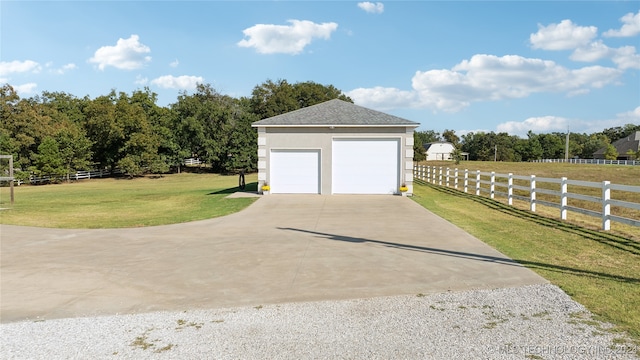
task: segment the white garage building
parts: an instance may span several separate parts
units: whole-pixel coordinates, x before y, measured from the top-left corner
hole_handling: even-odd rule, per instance
[[[408,193],[412,193],[413,171],[413,133],[418,123],[359,106],[340,100],[335,99],[326,102],[255,122],[251,126],[258,128],[258,150],[259,190],[264,183],[269,184],[271,193],[350,194],[397,194],[402,183],[409,188]]]

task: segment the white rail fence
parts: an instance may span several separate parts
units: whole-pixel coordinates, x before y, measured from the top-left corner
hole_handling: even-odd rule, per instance
[[[610,230],[612,221],[640,227],[640,218],[628,218],[611,214],[612,206],[640,211],[640,203],[612,199],[611,191],[620,191],[640,194],[640,186],[634,186],[611,184],[610,181],[593,182],[570,180],[565,177],[559,179],[538,177],[534,175],[526,176],[513,175],[512,173],[500,174],[493,172],[470,171],[467,169],[461,170],[425,165],[414,165],[414,177],[432,184],[460,189],[466,193],[471,189],[478,197],[483,193],[488,193],[490,198],[494,199],[496,195],[506,197],[509,205],[513,206],[513,200],[517,199],[529,202],[529,210],[535,213],[537,204],[558,208],[560,212],[560,219],[566,220],[568,211],[601,218],[603,230]],[[575,199],[599,204],[600,211],[582,208],[568,205],[568,199]],[[587,188],[595,188],[601,190],[601,196],[595,196],[569,192],[569,185]],[[537,199],[537,194],[546,194],[559,198],[559,202],[548,201]],[[547,187],[539,187],[539,183],[550,183],[558,190],[554,190]],[[528,183],[528,186],[514,184],[514,180],[520,180],[520,182]],[[521,194],[528,192],[528,196],[516,194],[515,190],[520,190]],[[502,182],[497,180],[502,178]]]
[[[103,170],[78,171],[75,173],[69,175],[69,179],[74,180],[88,179],[95,178],[100,178],[113,175],[121,174],[124,172],[118,168],[113,171]],[[48,183],[52,181],[65,180],[67,179],[67,176],[60,176],[46,175],[39,177],[32,175],[29,178],[29,182],[32,184],[44,183]]]
[[[561,163],[584,164],[612,165],[635,165],[640,166],[640,160],[616,160],[594,159],[542,159],[538,160],[531,160],[531,162],[554,163]]]
[[[184,165],[189,166],[200,165],[204,163],[199,159],[195,158],[186,158],[188,159],[184,159]]]

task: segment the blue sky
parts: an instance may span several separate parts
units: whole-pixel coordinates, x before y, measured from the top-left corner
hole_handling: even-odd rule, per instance
[[[0,1],[0,83],[9,83],[25,98],[47,91],[63,91],[79,97],[106,95],[113,89],[129,93],[146,86],[158,94],[159,106],[174,103],[182,90],[191,93],[198,82],[209,83],[221,93],[237,97],[251,95],[252,88],[268,80],[285,79],[291,83],[309,81],[337,87],[361,105],[421,123],[420,130],[454,129],[459,135],[471,131],[503,131],[524,137],[529,129],[537,133],[567,130],[590,133],[629,123],[640,125],[640,4],[636,1],[387,1],[381,2],[313,1]]]

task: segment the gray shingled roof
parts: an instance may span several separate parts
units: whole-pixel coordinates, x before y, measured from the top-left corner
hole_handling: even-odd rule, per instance
[[[618,140],[612,143],[619,155],[620,156],[625,156],[628,150],[638,151],[640,148],[640,131],[637,131],[624,138]],[[606,146],[594,152],[594,156],[597,155],[603,155],[606,150]]]
[[[338,99],[334,99],[325,102],[254,122],[252,126],[256,127],[265,126],[413,126],[418,127],[418,123],[363,107]]]

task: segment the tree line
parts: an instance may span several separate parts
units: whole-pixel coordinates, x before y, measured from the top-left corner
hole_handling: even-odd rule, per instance
[[[336,98],[354,102],[335,87],[309,82],[291,84],[284,80],[268,81],[254,87],[251,97],[235,98],[220,94],[208,84],[199,84],[194,93],[181,92],[175,103],[164,106],[157,105],[157,95],[147,88],[129,94],[112,90],[109,94],[91,98],[87,96],[81,98],[62,92],[47,92],[28,98],[21,98],[8,83],[0,88],[0,154],[13,154],[17,178],[26,179],[29,175],[62,177],[75,171],[94,169],[120,170],[131,177],[149,173],[165,173],[171,170],[179,170],[185,158],[197,158],[209,165],[212,171],[227,173],[241,170],[254,171],[257,164],[257,131],[251,127],[252,122]]]
[[[108,94],[92,98],[87,96],[80,98],[68,93],[45,91],[33,97],[21,98],[11,86],[6,84],[0,88],[0,154],[13,154],[17,178],[25,180],[29,175],[61,177],[79,170],[103,169],[110,170],[118,169],[131,177],[149,173],[162,173],[179,170],[185,158],[197,158],[208,164],[212,171],[227,173],[243,170],[254,171],[257,165],[257,131],[250,125],[255,121],[281,114],[336,98],[354,102],[335,86],[310,82],[290,83],[285,80],[267,81],[253,88],[251,97],[236,98],[221,94],[208,84],[200,84],[193,93],[181,92],[174,103],[164,106],[157,105],[157,95],[147,88],[129,93],[112,91]],[[446,130],[441,134],[432,130],[414,132],[415,161],[424,160],[425,153],[423,144],[444,140],[456,145],[456,153],[467,152],[470,160],[524,161],[546,158],[565,158],[565,133],[535,134],[530,131],[525,139],[505,133],[484,132],[468,133],[460,137],[452,130]],[[569,157],[591,158],[595,151],[640,129],[640,125],[629,124],[592,134],[570,133]]]
[[[461,152],[468,153],[469,160],[480,161],[498,161],[513,162],[528,161],[544,159],[564,159],[566,154],[566,133],[557,132],[538,134],[528,131],[526,139],[503,132],[470,132],[459,137],[454,130],[445,130],[441,134],[432,130],[414,132],[414,160],[419,161],[425,160],[426,153],[423,145],[432,142],[444,141],[452,143],[456,149],[459,157]],[[610,128],[593,134],[580,133],[569,133],[568,158],[593,159],[593,152],[606,147],[605,158],[614,160],[620,155],[611,143],[628,136],[640,130],[640,125],[628,124],[623,126]],[[633,158],[640,158],[640,153],[624,154],[629,155]]]

